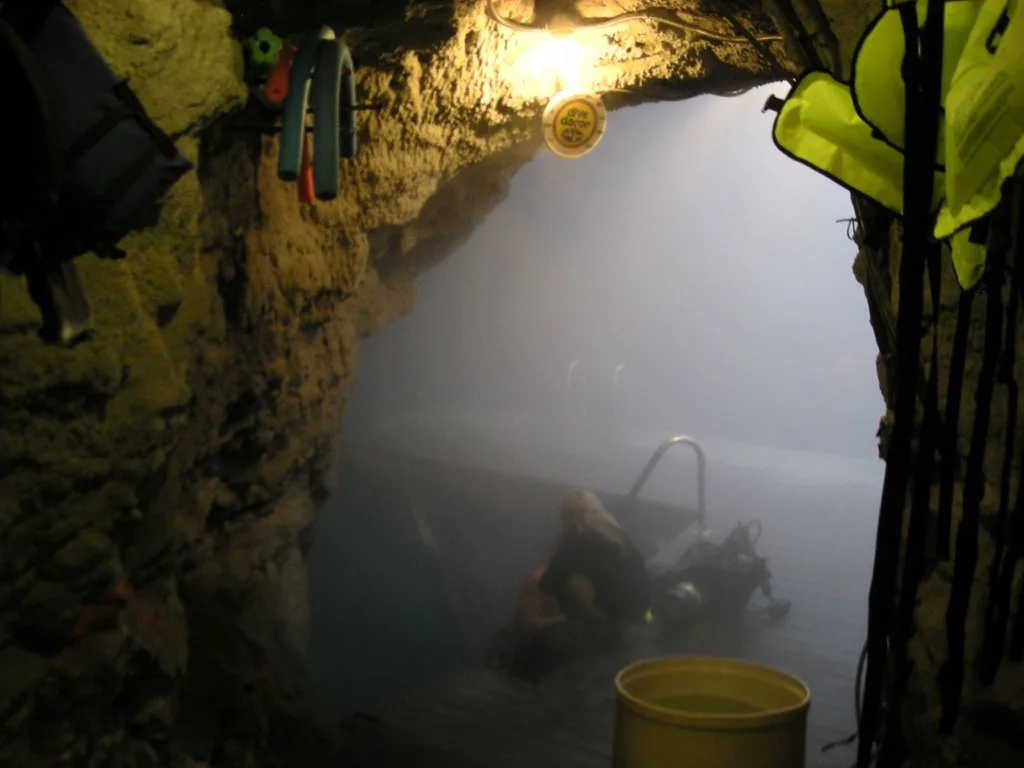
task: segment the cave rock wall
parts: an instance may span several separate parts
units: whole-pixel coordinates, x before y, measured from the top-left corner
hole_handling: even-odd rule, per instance
[[[325,748],[313,724],[302,659],[308,624],[303,555],[311,522],[331,488],[333,442],[357,367],[360,340],[412,308],[416,275],[451,252],[506,194],[511,176],[539,148],[539,116],[548,93],[526,91],[509,70],[525,42],[487,22],[483,2],[209,2],[202,0],[72,0],[69,4],[98,48],[198,169],[173,187],[157,225],[125,239],[126,260],[110,263],[87,254],[78,263],[92,302],[98,337],[69,351],[45,346],[34,335],[39,318],[19,278],[0,274],[0,766],[314,764]],[[342,168],[342,195],[331,204],[299,205],[294,187],[276,180],[274,139],[238,128],[247,96],[239,37],[266,23],[284,34],[321,22],[345,31],[357,59],[360,99],[383,107],[360,116],[361,152]],[[608,63],[594,68],[592,88],[608,93],[612,106],[742,88],[771,80],[768,65],[746,46],[694,38],[636,23],[607,35]],[[721,31],[723,20],[692,3],[665,3]],[[618,12],[637,3],[581,3],[587,13]],[[746,20],[763,31],[771,25],[752,2]],[[527,17],[525,3],[508,2],[508,13]]]

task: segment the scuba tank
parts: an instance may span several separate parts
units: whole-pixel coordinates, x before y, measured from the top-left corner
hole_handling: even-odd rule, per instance
[[[772,618],[780,618],[788,613],[791,604],[775,599],[771,589],[771,573],[768,567],[768,560],[757,553],[755,547],[761,535],[761,525],[757,521],[747,524],[738,524],[722,542],[716,543],[703,536],[671,567],[659,569],[651,574],[654,596],[652,614],[668,628],[679,627],[705,617],[739,612],[745,609],[755,592],[760,590],[768,602],[767,611]]]

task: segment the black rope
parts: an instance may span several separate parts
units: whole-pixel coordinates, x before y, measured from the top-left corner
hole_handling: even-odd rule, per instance
[[[971,324],[974,291],[964,291],[959,299],[950,365],[945,412],[946,429],[940,471],[940,492],[935,528],[935,560],[949,561],[950,551],[952,511],[955,480],[959,469],[958,437],[959,433],[959,418],[968,339]]]
[[[1016,663],[1020,663],[1024,657],[1024,584],[1022,584],[1018,595],[1016,610],[1016,615],[1013,630],[1011,636],[1009,649],[1007,657],[1009,661]]]
[[[932,313],[932,332],[931,357],[923,401],[923,418],[917,438],[916,463],[913,473],[913,486],[907,530],[901,590],[892,633],[893,690],[904,691],[911,671],[907,649],[914,632],[914,614],[919,586],[925,571],[932,482],[936,463],[935,450],[940,438],[941,420],[938,409],[938,372],[939,362],[938,327],[941,309],[941,245],[926,235],[919,243],[928,273]],[[880,763],[898,765],[903,752],[902,713],[896,696],[892,696]],[[934,68],[934,60],[923,55],[917,75],[921,90],[920,103],[923,108],[935,94],[927,92],[935,74],[924,67]],[[938,46],[927,53],[941,58],[941,38]],[[911,73],[908,86],[915,80]],[[929,184],[929,195],[933,192]]]
[[[868,285],[864,286],[868,294],[872,325],[876,330],[876,338],[880,352],[884,355],[892,354],[895,344],[895,324],[890,313],[880,312],[880,306],[888,301],[888,291],[870,284],[878,280],[875,276],[876,270],[870,258],[870,250],[881,246],[878,242],[880,235],[870,231],[873,227],[866,227],[860,219],[859,205],[857,197],[853,196],[855,217],[839,219],[835,223],[847,223],[847,237],[865,251],[864,258]],[[935,448],[940,456],[945,457],[947,437],[947,418],[940,413],[938,401],[929,397],[929,382],[922,376],[918,376],[918,396],[927,416],[935,420],[937,440]],[[891,221],[884,218],[884,230],[887,237]],[[878,328],[883,329],[885,340],[884,344],[877,333]],[[937,254],[936,258],[941,262],[941,255]]]
[[[1020,259],[1024,249],[1021,239],[1022,188],[1019,184],[1012,184],[1011,203],[1011,235],[1010,292],[1006,318],[1004,349],[998,374],[999,381],[1007,385],[1007,418],[1005,448],[1000,480],[1000,499],[998,516],[993,533],[995,551],[989,574],[989,599],[986,607],[984,639],[977,666],[980,681],[987,686],[993,682],[1001,664],[1005,644],[1013,580],[1019,554],[1015,539],[1024,507],[1024,483],[1020,483],[1012,520],[1010,514],[1011,477],[1015,450],[1016,425],[1018,412],[1019,388],[1014,376],[1019,302],[1022,287]]]
[[[1012,565],[1002,574],[1008,585],[1006,589],[1008,595],[1012,590],[1011,586],[1017,562],[1024,557],[1024,502],[1020,502],[1013,521],[1010,544],[1013,556]],[[1015,663],[1021,662],[1024,655],[1024,582],[1022,582],[1017,600],[1015,621],[1010,638],[1007,656],[1008,660]],[[1022,483],[1018,494],[1024,493],[1024,483]]]
[[[975,394],[975,418],[965,474],[961,518],[958,526],[954,560],[954,573],[946,615],[948,657],[938,676],[942,699],[941,733],[951,733],[958,717],[964,677],[965,627],[977,563],[980,508],[985,488],[984,463],[991,412],[991,402],[1002,343],[1004,261],[1008,246],[1008,224],[1004,199],[992,220],[987,260],[986,289],[986,328],[982,363]]]
[[[939,434],[939,426],[936,421],[938,410],[938,369],[939,365],[938,324],[941,305],[941,252],[938,242],[930,242],[926,254],[933,314],[931,357],[924,416],[918,436],[910,515],[907,531],[902,589],[899,601],[894,629],[894,685],[902,691],[910,672],[910,665],[907,655],[907,646],[914,630],[914,613],[918,589],[925,570],[932,484],[935,468],[935,448]]]
[[[859,233],[861,229],[861,225],[859,220],[856,216],[852,217],[837,219],[835,223],[844,223],[847,225],[846,230],[846,235],[849,240],[860,245],[860,237]]]
[[[887,647],[892,623],[908,482],[910,475],[912,433],[914,428],[920,360],[925,257],[929,247],[934,174],[932,170],[937,149],[943,20],[943,0],[929,0],[921,56],[918,52],[919,31],[915,4],[900,6],[906,44],[903,71],[906,83],[905,124],[903,249],[899,278],[899,310],[897,320],[897,350],[893,429],[889,442],[876,542],[876,552],[869,597],[867,673],[857,760],[857,768],[869,768],[881,718],[887,662]]]

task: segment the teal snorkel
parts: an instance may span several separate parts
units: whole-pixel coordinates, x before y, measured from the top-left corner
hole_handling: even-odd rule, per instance
[[[312,89],[312,109],[314,117],[313,142],[313,175],[315,195],[319,200],[333,200],[339,193],[339,159],[355,157],[357,149],[356,123],[355,119],[356,97],[353,59],[346,43],[338,39],[331,27],[323,26],[317,32],[307,35],[300,44],[290,71],[288,93],[283,112],[278,163],[278,176],[281,180],[294,181],[298,179],[302,160],[302,152],[306,129],[305,120]]]

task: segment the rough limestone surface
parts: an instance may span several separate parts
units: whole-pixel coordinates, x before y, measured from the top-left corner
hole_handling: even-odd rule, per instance
[[[450,253],[506,194],[511,176],[539,148],[539,114],[556,85],[548,71],[520,71],[531,42],[487,22],[482,0],[435,2],[71,0],[70,6],[116,72],[127,78],[150,113],[198,166],[170,192],[158,225],[126,238],[124,261],[78,260],[94,309],[97,338],[70,350],[47,347],[35,337],[39,316],[18,278],[0,275],[0,766],[318,766],[327,753],[330,729],[317,727],[303,666],[307,613],[303,551],[312,521],[331,487],[332,446],[357,367],[360,339],[412,308],[415,276]],[[239,38],[266,24],[283,34],[300,33],[322,22],[344,31],[357,58],[359,98],[382,109],[360,114],[360,153],[342,167],[342,194],[334,202],[300,206],[294,185],[276,179],[274,138],[244,128],[260,115],[248,107]],[[718,42],[638,22],[594,36],[582,85],[606,94],[612,106],[744,88],[771,80],[769,65],[744,44]],[[710,30],[731,34],[729,25],[699,2],[662,2]],[[771,20],[752,2],[739,15],[752,29],[770,34]],[[584,13],[607,16],[641,3],[585,2]],[[529,20],[529,3],[499,3],[507,14]]]

